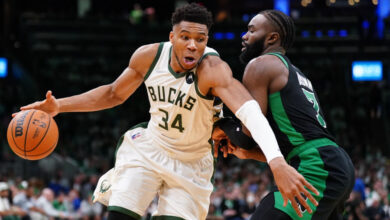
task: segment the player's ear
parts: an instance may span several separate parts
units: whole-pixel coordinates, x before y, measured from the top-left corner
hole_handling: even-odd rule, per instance
[[[172,30],[169,35],[169,39],[172,44],[173,44],[173,40],[174,34]]]
[[[279,33],[277,32],[272,32],[270,33],[269,33],[266,39],[267,44],[272,45],[273,45],[277,42],[279,41],[280,37]]]

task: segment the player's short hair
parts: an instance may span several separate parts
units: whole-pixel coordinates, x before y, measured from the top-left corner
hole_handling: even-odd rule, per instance
[[[269,22],[274,26],[276,30],[279,34],[281,39],[281,46],[286,50],[288,50],[292,45],[294,41],[295,37],[295,26],[293,21],[291,17],[278,10],[264,10],[259,13],[266,17]]]
[[[196,3],[190,3],[192,4],[187,4],[176,9],[172,15],[171,21],[173,26],[183,21],[193,22],[203,24],[207,26],[208,30],[210,29],[213,23],[212,15],[210,11],[209,11],[204,7]]]

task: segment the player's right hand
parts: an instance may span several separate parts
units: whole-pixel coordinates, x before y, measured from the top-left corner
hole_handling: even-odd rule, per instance
[[[46,94],[46,99],[41,101],[37,101],[31,104],[24,106],[20,108],[21,111],[33,109],[41,110],[47,113],[53,117],[57,115],[59,112],[59,103],[57,99],[52,95],[52,91],[48,90]],[[15,117],[17,113],[13,113],[11,117]]]
[[[302,217],[303,215],[299,206],[303,206],[309,213],[313,212],[311,208],[308,203],[308,200],[317,207],[318,203],[313,196],[309,191],[309,190],[318,196],[319,192],[299,173],[294,168],[287,164],[283,157],[278,157],[273,159],[268,163],[273,173],[275,182],[283,198],[284,202],[283,206],[286,206],[289,201],[299,217]]]

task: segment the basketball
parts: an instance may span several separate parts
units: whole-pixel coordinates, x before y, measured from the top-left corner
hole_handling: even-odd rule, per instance
[[[57,144],[59,135],[57,125],[53,118],[48,114],[42,111],[38,110],[27,110],[18,113],[11,121],[8,127],[7,133],[7,137],[9,145],[13,152],[20,157],[29,160],[39,160],[44,158],[51,154],[55,148]]]

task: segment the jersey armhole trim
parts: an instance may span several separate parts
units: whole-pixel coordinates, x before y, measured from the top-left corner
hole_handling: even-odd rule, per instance
[[[198,87],[198,79],[196,75],[195,76],[195,89],[198,95],[202,98],[203,98],[207,100],[212,100],[215,98],[211,95],[203,95],[200,91]],[[216,56],[220,57],[218,53],[216,52],[211,52],[204,54],[197,63],[200,64],[204,58],[206,58],[208,56]]]
[[[283,56],[281,54],[272,52],[271,53],[267,53],[263,55],[272,55],[276,56],[284,63],[288,70],[289,67],[287,62]]]
[[[195,88],[196,92],[198,95],[199,96],[204,99],[209,100],[213,100],[214,98],[214,96],[210,95],[203,95],[199,89],[198,86],[198,78],[196,74],[195,77],[195,81],[194,79],[195,83]]]
[[[158,61],[162,51],[164,44],[164,42],[161,42],[159,45],[158,50],[154,59],[147,73],[144,78],[144,80],[145,82],[153,70],[157,62]]]
[[[208,56],[216,56],[220,57],[218,53],[216,52],[209,52],[207,53],[206,53],[202,56],[198,62],[199,65],[205,57],[206,58]]]

